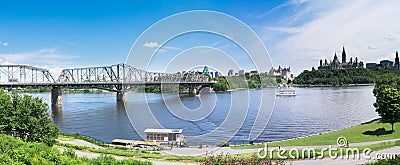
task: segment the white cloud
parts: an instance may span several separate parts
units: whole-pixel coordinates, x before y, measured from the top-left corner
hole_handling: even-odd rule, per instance
[[[71,60],[79,57],[77,56],[73,56],[61,54],[58,52],[58,48],[45,48],[39,50],[28,52],[17,53],[11,54],[0,54],[0,64],[5,65],[19,64],[22,65],[28,65],[48,70],[55,80],[57,79],[63,69],[62,67],[68,68],[68,65],[71,65],[72,61]]]
[[[392,42],[397,41],[400,39],[400,35],[398,34],[389,34],[383,38],[390,41],[394,41]]]
[[[47,65],[56,65],[65,64],[69,62],[73,59],[78,58],[78,56],[75,56],[67,55],[59,53],[58,48],[46,48],[38,50],[29,52],[24,52],[8,54],[0,54],[4,59],[2,59],[6,62],[14,63],[19,64],[27,64],[32,65],[36,64]]]
[[[156,42],[145,42],[143,46],[149,48],[157,48],[161,46]]]
[[[267,27],[267,29],[275,31],[284,32],[290,34],[296,33],[300,32],[300,29],[297,27]]]
[[[64,68],[56,67],[52,67],[54,68],[50,68],[48,69],[50,73],[56,81],[58,79],[58,77],[63,69]]]
[[[168,52],[168,50],[164,49],[158,49],[158,51],[157,52],[161,54],[164,54]]]
[[[162,49],[173,50],[181,50],[183,49],[179,47],[167,46],[163,46]]]
[[[9,43],[5,42],[1,44],[4,46],[8,46],[8,44]]]
[[[281,32],[286,33],[281,40],[267,40],[272,38],[268,36],[266,42],[271,54],[274,64],[278,63],[292,66],[293,69],[297,75],[304,69],[308,69],[319,64],[314,62],[322,58],[326,58],[331,59],[336,51],[339,55],[344,45],[346,48],[347,58],[353,57],[353,59],[357,56],[361,61],[368,62],[377,62],[380,60],[388,58],[393,61],[392,53],[399,49],[400,41],[400,23],[397,17],[398,10],[400,6],[400,1],[396,0],[379,1],[373,0],[361,0],[357,1],[339,0],[334,1],[316,0],[303,3],[299,6],[293,7],[297,11],[292,14],[295,15],[305,10],[310,10],[307,15],[303,15],[302,21],[292,20],[298,18],[293,18],[289,20],[281,27],[268,27],[264,28],[263,34],[270,34],[277,30]],[[328,52],[322,51],[309,51],[312,50],[328,50]]]
[[[371,45],[370,46],[369,44],[368,49],[375,50],[377,48],[375,46]]]
[[[287,1],[287,2],[277,6],[266,12],[258,16],[257,15],[257,19],[264,17],[282,8],[289,6],[302,4],[308,1],[309,0],[291,0]]]
[[[0,64],[2,65],[12,65],[14,64],[6,61],[5,61]]]
[[[143,46],[149,48],[154,49],[159,48],[157,52],[162,54],[166,53],[171,50],[174,51],[181,50],[183,49],[179,47],[167,46],[162,46],[157,42],[145,42]]]
[[[221,43],[223,40],[219,40],[215,42],[210,45],[210,47],[214,47]]]

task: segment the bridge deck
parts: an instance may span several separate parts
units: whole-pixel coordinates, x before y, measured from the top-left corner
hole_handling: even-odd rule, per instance
[[[48,86],[50,87],[55,86],[59,87],[78,86],[96,86],[117,85],[129,85],[127,86],[134,85],[138,86],[145,85],[154,85],[169,84],[190,85],[213,85],[216,83],[213,81],[209,82],[126,82],[128,83],[120,82],[81,82],[73,83],[75,82],[59,83],[60,82],[52,83],[43,82],[37,83],[26,83],[18,82],[0,83],[0,87],[24,87],[33,86],[31,87],[40,86]]]

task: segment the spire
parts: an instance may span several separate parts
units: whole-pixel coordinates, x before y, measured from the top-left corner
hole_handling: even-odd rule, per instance
[[[398,53],[396,50],[395,66],[397,69],[400,69],[400,66]]]
[[[342,56],[342,63],[346,63],[346,54],[344,46],[343,45]]]
[[[356,67],[358,64],[358,56],[357,58],[356,56],[355,61]]]

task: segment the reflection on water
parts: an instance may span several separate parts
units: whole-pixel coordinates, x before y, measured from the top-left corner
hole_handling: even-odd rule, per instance
[[[256,140],[256,142],[281,140],[345,128],[354,125],[362,123],[378,117],[373,107],[374,99],[372,92],[373,86],[362,86],[358,87],[342,87],[334,88],[330,87],[318,88],[296,88],[298,95],[294,97],[277,97],[275,101],[275,106],[274,111],[266,128]],[[133,128],[126,114],[124,106],[121,102],[116,102],[115,94],[111,93],[103,94],[63,94],[63,103],[62,107],[51,107],[51,112],[54,122],[60,126],[61,131],[69,133],[81,132],[79,133],[107,142],[111,142],[114,138],[133,139],[140,139],[140,137]],[[160,121],[160,123],[170,128],[183,128],[185,135],[193,135],[206,133],[218,127],[224,120],[229,112],[231,101],[231,93],[218,93],[216,107],[208,117],[197,122],[183,121],[170,113],[166,107],[159,94],[146,94],[151,110]],[[243,143],[249,139],[249,134],[252,127],[260,105],[251,103],[249,107],[247,115],[242,127],[231,141],[231,143]],[[199,99],[195,97],[182,97],[181,100],[183,104],[189,108],[194,108],[199,107]],[[260,90],[250,90],[250,96],[255,100],[259,97]],[[32,94],[41,97],[49,103],[50,93]],[[274,92],[275,89],[262,89],[266,92]],[[170,102],[179,102],[175,98],[171,98]],[[211,136],[207,141],[214,142]]]
[[[59,124],[62,120],[62,106],[51,106],[51,113],[53,120],[57,120],[60,122],[58,122]]]

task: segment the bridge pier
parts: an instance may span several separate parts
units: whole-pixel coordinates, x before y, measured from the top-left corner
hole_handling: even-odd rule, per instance
[[[203,86],[198,90],[198,94],[203,93],[211,93],[212,92],[212,88],[209,86]]]
[[[120,101],[124,101],[126,98],[126,92],[117,92],[116,96],[116,100],[117,102]]]
[[[53,87],[51,90],[51,105],[54,106],[58,106],[62,105],[62,92],[60,88],[58,87]]]
[[[196,96],[197,94],[197,89],[193,86],[191,87],[189,87],[189,91],[188,92],[190,97]]]

